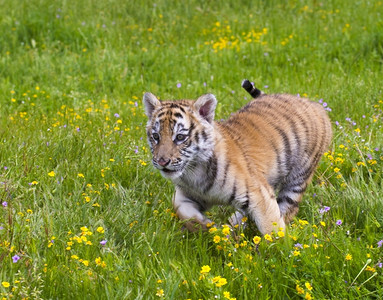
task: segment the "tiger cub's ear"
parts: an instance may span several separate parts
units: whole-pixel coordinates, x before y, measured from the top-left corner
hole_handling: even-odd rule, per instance
[[[152,116],[152,113],[156,107],[161,105],[161,103],[156,97],[156,96],[151,93],[148,92],[144,94],[143,98],[143,102],[145,109],[145,113],[150,120]]]
[[[194,106],[196,110],[200,115],[202,117],[210,123],[212,123],[214,119],[215,109],[217,104],[217,100],[213,94],[206,94],[201,96],[195,101]]]

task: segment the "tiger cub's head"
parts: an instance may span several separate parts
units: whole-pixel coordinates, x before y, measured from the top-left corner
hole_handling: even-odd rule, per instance
[[[195,165],[199,162],[208,160],[212,153],[214,146],[214,130],[213,126],[215,109],[217,101],[214,95],[210,94],[203,95],[196,100],[160,101],[152,93],[145,93],[143,99],[146,114],[148,118],[148,122],[146,128],[149,146],[151,147],[153,165],[160,170],[163,176],[172,179],[176,179],[189,172],[192,173]]]

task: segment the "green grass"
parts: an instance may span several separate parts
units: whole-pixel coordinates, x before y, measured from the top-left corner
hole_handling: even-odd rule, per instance
[[[383,238],[383,131],[382,127],[383,42],[382,1],[167,1],[79,1],[15,0],[0,2],[0,250],[0,297],[7,299],[156,299],[162,297],[168,299],[311,299],[379,299],[383,297],[383,248],[378,244]],[[284,237],[271,236],[270,241],[262,239],[257,250],[252,237],[260,235],[251,224],[235,238],[225,234],[224,224],[230,209],[215,208],[211,216],[219,226],[216,232],[191,234],[180,229],[182,225],[174,216],[171,204],[173,186],[159,175],[151,165],[144,129],[146,122],[141,101],[143,92],[150,91],[163,99],[196,98],[206,92],[214,93],[218,98],[217,119],[225,118],[248,101],[249,97],[240,85],[243,78],[250,79],[268,93],[286,93],[306,95],[315,101],[327,102],[335,136],[330,151],[323,157],[314,179],[303,199],[300,211]],[[212,269],[206,275],[200,272],[206,264]]]

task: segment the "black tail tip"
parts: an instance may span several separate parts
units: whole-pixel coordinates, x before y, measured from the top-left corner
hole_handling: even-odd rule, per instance
[[[262,92],[253,85],[249,80],[246,79],[242,81],[242,87],[253,97],[251,98],[256,98],[262,94]]]
[[[251,83],[248,79],[244,79],[242,82],[241,86],[246,90],[246,91],[251,90],[253,89],[253,85]]]

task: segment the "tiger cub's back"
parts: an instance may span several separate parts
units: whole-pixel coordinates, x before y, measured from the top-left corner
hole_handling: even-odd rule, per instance
[[[282,213],[288,221],[290,215],[294,215],[302,195],[311,179],[322,154],[328,149],[332,135],[331,123],[324,108],[319,104],[308,100],[308,99],[286,94],[276,94],[272,95],[261,95],[232,116],[227,121],[217,124],[224,135],[232,137],[227,141],[238,145],[242,153],[228,153],[238,159],[238,155],[243,156],[249,167],[256,173],[263,173],[269,183],[278,194],[277,200]]]

